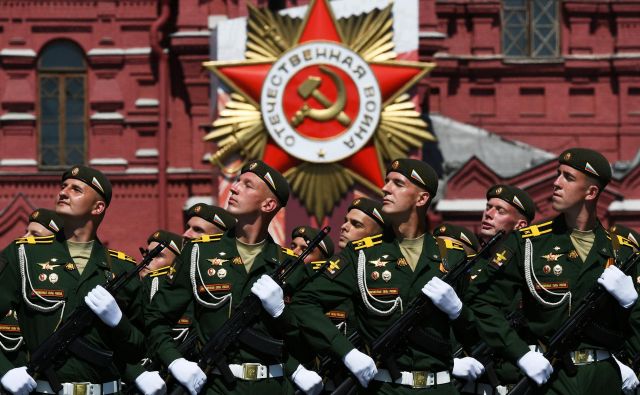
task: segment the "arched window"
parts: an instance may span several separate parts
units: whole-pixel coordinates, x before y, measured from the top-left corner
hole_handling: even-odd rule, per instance
[[[86,64],[82,49],[74,43],[69,41],[54,41],[45,47],[40,56],[38,63],[39,115],[40,165],[44,167],[62,167],[85,162],[86,142]]]

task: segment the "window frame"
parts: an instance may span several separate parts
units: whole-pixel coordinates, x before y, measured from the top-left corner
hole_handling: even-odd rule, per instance
[[[555,54],[551,56],[533,56],[533,35],[535,31],[533,25],[533,11],[534,3],[538,0],[524,0],[526,36],[526,50],[527,54],[523,55],[506,55],[506,47],[505,12],[507,8],[505,0],[501,0],[501,52],[505,63],[557,63],[563,61],[562,55],[561,32],[561,1],[554,0],[556,17],[554,20],[555,24],[556,39]]]

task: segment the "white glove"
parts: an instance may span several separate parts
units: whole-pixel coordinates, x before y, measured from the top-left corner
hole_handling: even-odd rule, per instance
[[[460,315],[462,308],[462,303],[455,291],[451,286],[437,277],[433,277],[422,289],[422,291],[426,296],[430,298],[434,305],[448,316],[450,320],[455,320]]]
[[[260,299],[265,311],[273,317],[276,318],[281,315],[285,307],[282,288],[268,275],[264,274],[252,285],[251,292],[254,294]]]
[[[597,282],[611,294],[619,303],[624,308],[628,308],[635,304],[638,297],[638,294],[634,286],[633,281],[630,276],[624,274],[620,269],[615,266],[610,266],[603,271],[602,275],[598,278]]]
[[[366,388],[370,382],[377,373],[377,369],[375,363],[371,357],[354,348],[345,355],[343,359],[344,364],[356,377],[362,386]]]
[[[323,388],[322,378],[319,375],[319,374],[312,370],[308,370],[301,365],[298,366],[294,373],[292,374],[291,379],[305,394],[310,395],[319,395]]]
[[[546,383],[553,371],[553,368],[548,360],[544,357],[542,353],[534,351],[529,351],[520,358],[517,363],[521,370],[539,386]]]
[[[454,358],[454,362],[452,371],[452,375],[460,379],[473,382],[484,373],[485,369],[482,363],[475,359],[471,357],[466,357],[462,358]]]
[[[640,383],[635,373],[631,368],[626,365],[621,363],[618,359],[614,357],[614,359],[618,365],[620,370],[622,381],[622,391],[626,394],[631,394],[636,388]]]
[[[166,394],[166,385],[164,381],[160,376],[158,371],[145,371],[138,376],[135,380],[136,385],[142,394],[147,395],[162,395]]]
[[[103,323],[112,328],[118,325],[118,324],[122,318],[122,313],[114,297],[105,289],[102,286],[98,285],[88,293],[84,300],[87,305],[100,319]]]
[[[7,391],[14,395],[26,395],[35,390],[37,385],[35,381],[27,372],[27,368],[24,366],[22,367],[14,368],[6,372],[0,380],[1,383]]]
[[[177,380],[189,391],[191,395],[197,395],[200,391],[206,382],[207,378],[203,371],[200,368],[196,362],[189,361],[184,358],[178,358],[172,362],[168,367],[169,371],[174,377]]]

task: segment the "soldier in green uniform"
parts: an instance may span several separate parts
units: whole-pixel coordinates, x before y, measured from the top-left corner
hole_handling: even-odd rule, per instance
[[[458,241],[462,245],[468,257],[471,257],[477,254],[481,247],[480,242],[475,234],[468,229],[462,226],[446,223],[444,223],[434,229],[433,235],[438,239]]]
[[[243,169],[238,181],[233,184],[227,210],[237,219],[235,228],[220,235],[205,235],[186,244],[176,264],[176,271],[168,287],[160,287],[145,314],[151,348],[156,351],[158,358],[169,367],[171,374],[194,395],[203,390],[209,393],[233,393],[246,394],[269,393],[280,394],[291,389],[284,377],[296,372],[286,371],[283,365],[287,358],[286,349],[267,351],[265,346],[267,342],[277,347],[282,336],[275,321],[284,311],[283,290],[267,275],[289,256],[268,234],[269,223],[280,209],[286,205],[289,195],[289,186],[281,174],[259,160],[249,162]],[[242,343],[227,354],[229,367],[236,379],[233,384],[226,384],[215,369],[208,378],[196,363],[184,359],[169,335],[170,327],[179,318],[190,303],[195,300],[195,319],[200,331],[206,339],[226,321],[233,310],[251,291],[262,300],[264,311],[260,320],[253,327],[257,344],[249,345]]]
[[[203,235],[211,235],[225,232],[235,226],[236,219],[227,211],[220,207],[197,202],[186,211],[187,221],[185,225],[185,230],[182,236],[186,239],[191,240],[201,237]]]
[[[382,189],[384,196],[382,211],[389,217],[391,231],[349,243],[339,256],[331,259],[323,275],[317,277],[293,298],[292,312],[305,338],[313,340],[318,352],[331,352],[338,355],[368,393],[456,393],[451,383],[450,370],[453,361],[449,335],[451,326],[463,328],[470,323],[465,319],[468,315],[454,289],[439,278],[446,270],[464,259],[464,250],[459,243],[452,242],[449,249],[440,250],[434,237],[427,232],[426,216],[428,207],[437,190],[438,179],[434,170],[424,162],[411,159],[400,159],[392,162]],[[394,383],[385,365],[377,367],[372,358],[355,348],[324,315],[324,311],[350,299],[354,304],[359,331],[367,344],[377,337],[400,316],[411,300],[422,292],[427,295],[438,309],[429,320],[420,323],[406,347],[401,347],[393,357],[403,376]]]
[[[13,308],[17,313],[20,327],[29,351],[33,352],[77,306],[84,302],[99,318],[83,338],[87,347],[74,348],[68,357],[51,368],[63,386],[62,394],[77,394],[94,393],[109,394],[119,392],[119,382],[125,363],[138,361],[144,351],[142,334],[132,323],[139,319],[142,312],[139,281],[131,281],[114,297],[102,287],[109,279],[132,268],[136,262],[122,252],[106,249],[97,237],[98,228],[104,217],[112,195],[110,182],[102,173],[94,169],[78,165],[64,172],[55,210],[64,220],[63,232],[49,236],[19,238],[0,254],[0,315]],[[14,367],[3,352],[0,356],[1,383],[9,393],[22,395],[34,391],[40,393],[53,393],[50,383],[39,379],[36,383],[23,366]],[[95,350],[113,351],[113,358],[95,359]]]
[[[0,345],[6,356],[13,366],[24,366],[27,362],[26,348],[24,345],[24,340],[21,334],[16,314],[13,310],[9,310],[4,318],[0,320]],[[54,211],[40,208],[35,210],[29,215],[27,227],[22,238],[31,236],[36,237],[49,236],[61,231],[63,224],[62,220]]]
[[[308,243],[316,237],[321,232],[317,229],[309,226],[297,226],[292,232],[291,236],[292,240],[290,246],[291,249],[294,254],[299,255],[307,248]],[[316,248],[309,253],[305,259],[305,264],[325,260],[332,256],[334,252],[334,246],[332,240],[327,235],[319,244]]]
[[[506,358],[519,366],[522,372],[537,384],[536,393],[556,394],[613,393],[621,389],[620,372],[609,352],[619,348],[624,340],[624,331],[628,326],[630,308],[634,306],[638,295],[631,278],[612,265],[617,257],[620,262],[632,253],[625,238],[613,234],[614,244],[596,217],[596,208],[600,194],[611,178],[611,170],[608,161],[600,154],[589,149],[573,148],[562,153],[559,158],[558,175],[553,185],[552,207],[561,214],[550,221],[523,228],[511,234],[492,256],[486,267],[472,283],[469,304],[475,314],[482,338]],[[551,364],[543,355],[537,345],[544,345],[580,302],[588,291],[599,283],[611,296],[580,339],[576,339],[576,349],[569,355],[578,368],[575,377],[568,376],[563,365],[555,373]],[[512,303],[518,292],[522,294],[522,311],[528,322],[529,335],[523,339],[506,321],[504,312]]]

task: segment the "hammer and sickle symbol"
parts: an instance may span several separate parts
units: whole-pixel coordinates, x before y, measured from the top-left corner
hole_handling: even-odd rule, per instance
[[[336,118],[341,125],[347,126],[351,123],[351,119],[343,110],[346,103],[346,95],[344,82],[341,79],[334,71],[324,66],[320,66],[320,71],[329,76],[337,88],[337,98],[335,102],[332,102],[318,89],[322,82],[321,78],[317,76],[309,76],[297,89],[298,93],[303,99],[314,98],[326,108],[321,109],[311,108],[308,104],[304,104],[296,113],[291,120],[294,127],[300,125],[306,117],[310,118],[317,121],[328,121]]]

